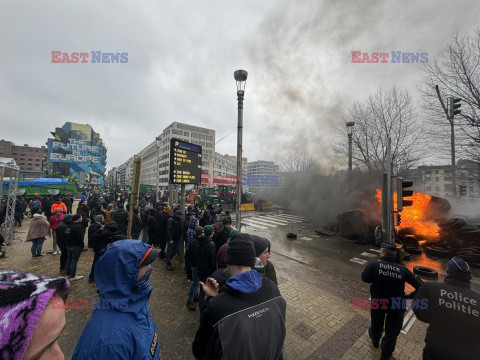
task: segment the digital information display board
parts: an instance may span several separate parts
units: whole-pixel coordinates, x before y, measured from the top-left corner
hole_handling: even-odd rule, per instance
[[[176,139],[171,139],[170,150],[170,167],[169,182],[172,184],[201,184],[202,160],[202,147],[194,144],[189,143]]]

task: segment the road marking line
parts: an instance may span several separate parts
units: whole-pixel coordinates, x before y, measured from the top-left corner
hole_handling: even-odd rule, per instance
[[[275,216],[283,218],[295,219],[296,220],[304,221],[308,220],[307,218],[293,215],[283,214],[277,214],[279,215],[275,215]]]
[[[263,216],[260,218],[267,218],[272,219],[276,221],[279,221],[287,223],[290,222],[301,222],[301,220],[294,219],[290,219],[285,217],[278,217],[270,215],[266,215],[268,216]]]
[[[261,226],[272,227],[277,227],[277,225],[267,223],[257,219],[253,218],[248,218],[250,219],[245,219],[245,221],[254,222],[252,223],[257,224]]]
[[[416,318],[412,310],[410,309],[405,316],[402,329],[401,332],[406,335],[413,324]]]
[[[308,237],[302,237],[301,240],[304,240],[309,241],[314,240],[312,238]]]
[[[366,252],[364,252],[360,254],[360,256],[371,257],[375,257],[376,259],[377,255],[375,254],[370,253]]]
[[[249,227],[263,229],[268,229],[268,227],[266,227],[259,225],[247,222],[244,220],[242,220],[242,225]]]
[[[366,261],[368,260],[360,259],[355,257],[349,260],[352,262],[353,262],[363,265],[368,262]]]
[[[380,253],[380,250],[376,249],[369,249],[369,251]]]
[[[476,278],[472,278],[470,281],[476,284],[480,284],[480,280]]]
[[[282,221],[280,221],[275,219],[269,218],[267,218],[264,216],[257,218],[256,219],[267,222],[276,224],[285,225],[289,223]]]

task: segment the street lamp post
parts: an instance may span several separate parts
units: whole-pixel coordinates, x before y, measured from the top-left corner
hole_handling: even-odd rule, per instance
[[[346,122],[347,131],[348,137],[348,183],[348,189],[349,193],[351,191],[352,177],[352,139],[353,129],[355,122]]]
[[[157,203],[159,200],[159,153],[161,141],[161,139],[158,135],[156,138],[157,157],[156,158],[157,165],[156,168],[156,195],[155,202]]]
[[[243,70],[238,70],[234,72],[234,78],[236,82],[237,89],[238,111],[237,141],[237,175],[236,198],[236,226],[239,231],[241,228],[241,191],[242,169],[242,144],[243,122],[243,105],[245,86],[246,80],[248,75],[247,71]]]

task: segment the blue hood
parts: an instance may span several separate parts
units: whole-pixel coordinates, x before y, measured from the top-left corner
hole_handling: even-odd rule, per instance
[[[249,271],[235,275],[229,278],[226,284],[232,289],[243,293],[250,294],[255,292],[259,290],[262,286],[262,276],[258,272],[254,270]]]
[[[95,281],[99,291],[99,295],[102,301],[111,301],[120,300],[124,303],[127,302],[129,306],[121,306],[114,311],[118,311],[138,314],[146,305],[153,289],[150,285],[143,291],[138,291],[138,283],[137,279],[140,267],[140,263],[146,252],[151,246],[144,243],[138,240],[120,240],[108,245],[103,255],[101,255],[95,265],[94,273]]]

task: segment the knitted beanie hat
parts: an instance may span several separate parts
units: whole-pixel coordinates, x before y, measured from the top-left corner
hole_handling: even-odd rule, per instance
[[[234,234],[240,233],[239,230],[235,229],[232,228],[229,233],[229,238],[232,238]]]
[[[249,234],[236,234],[231,240],[228,244],[226,251],[224,262],[228,265],[235,265],[246,266],[254,268],[255,264],[255,250],[252,241],[245,235]]]
[[[214,232],[214,227],[211,225],[206,225],[204,228],[205,236],[208,237]]]
[[[256,235],[252,235],[254,247],[255,249],[255,256],[257,257],[265,251],[268,247],[268,243],[266,239]]]
[[[0,317],[1,321],[0,354],[0,359],[7,359],[20,360],[22,359],[34,332],[36,325],[53,294],[57,291],[60,297],[66,298],[70,284],[65,277],[51,278],[30,273],[24,273],[16,270],[2,269],[0,272]]]

